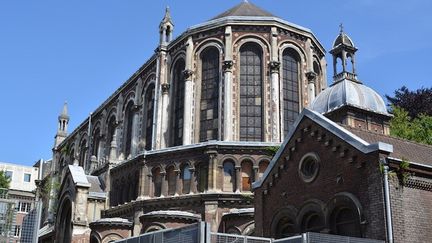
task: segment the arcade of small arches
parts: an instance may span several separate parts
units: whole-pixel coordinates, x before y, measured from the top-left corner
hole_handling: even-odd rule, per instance
[[[194,163],[187,162],[185,163],[170,163],[165,166],[159,164],[145,168],[149,173],[144,180],[147,188],[142,196],[154,198],[161,197],[203,193],[208,192],[208,177],[209,171],[208,164],[200,162]],[[257,160],[248,157],[238,160],[233,157],[229,157],[222,160],[218,167],[217,173],[221,179],[220,183],[216,186],[215,190],[225,192],[237,193],[251,192],[252,187],[252,183],[262,177],[264,172],[269,164],[269,159],[263,159]],[[140,177],[139,172],[136,171],[128,173],[124,173],[120,178],[114,179],[110,193],[110,206],[120,205],[137,199],[140,195],[140,187],[139,189]]]
[[[292,205],[286,206],[275,213],[271,225],[271,235],[273,235],[277,238],[285,238],[305,232],[317,232],[334,234],[353,237],[362,237],[362,226],[365,222],[363,216],[362,208],[357,198],[349,193],[344,192],[336,194],[326,205],[321,200],[313,199],[306,201],[299,211]]]

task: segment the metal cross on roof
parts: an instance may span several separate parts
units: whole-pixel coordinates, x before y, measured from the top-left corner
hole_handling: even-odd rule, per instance
[[[342,23],[339,25],[340,29],[340,33],[343,33],[344,31],[343,23]]]

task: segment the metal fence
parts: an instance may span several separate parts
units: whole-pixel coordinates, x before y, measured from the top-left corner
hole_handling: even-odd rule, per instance
[[[199,223],[187,227],[174,229],[169,229],[153,232],[130,238],[124,240],[116,241],[118,243],[384,243],[384,241],[374,240],[370,239],[349,237],[336,235],[316,233],[304,233],[300,235],[282,239],[263,238],[259,237],[236,235],[210,232],[210,227],[204,223]]]
[[[205,242],[205,227],[204,223],[200,223],[181,228],[173,229],[168,229],[144,234],[136,237],[130,238],[124,240],[116,241],[118,243],[198,243]]]
[[[210,233],[210,235],[211,243],[272,243],[272,239],[248,236],[237,235],[218,233]]]

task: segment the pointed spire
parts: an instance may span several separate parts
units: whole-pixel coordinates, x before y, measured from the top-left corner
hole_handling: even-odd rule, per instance
[[[165,14],[163,19],[162,20],[161,24],[165,24],[168,23],[172,24],[171,14],[170,13],[170,9],[168,5],[165,10]]]
[[[63,107],[62,111],[59,117],[60,120],[60,118],[69,119],[68,112],[68,108],[67,101],[65,101]]]

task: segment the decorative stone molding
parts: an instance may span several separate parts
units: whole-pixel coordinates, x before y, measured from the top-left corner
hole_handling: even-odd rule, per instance
[[[165,83],[161,84],[162,93],[164,94],[168,94],[169,93],[170,85],[169,83]]]
[[[311,71],[309,72],[307,72],[306,75],[307,78],[309,83],[315,83],[317,76],[317,74],[315,72]]]
[[[232,69],[233,65],[233,61],[231,60],[226,60],[224,61],[223,62],[223,70],[226,71],[230,71]]]
[[[192,76],[194,72],[192,70],[188,69],[187,69],[183,71],[184,79],[186,80],[190,80],[190,79]]]
[[[271,61],[269,64],[270,69],[272,73],[279,72],[281,63],[278,61]]]

